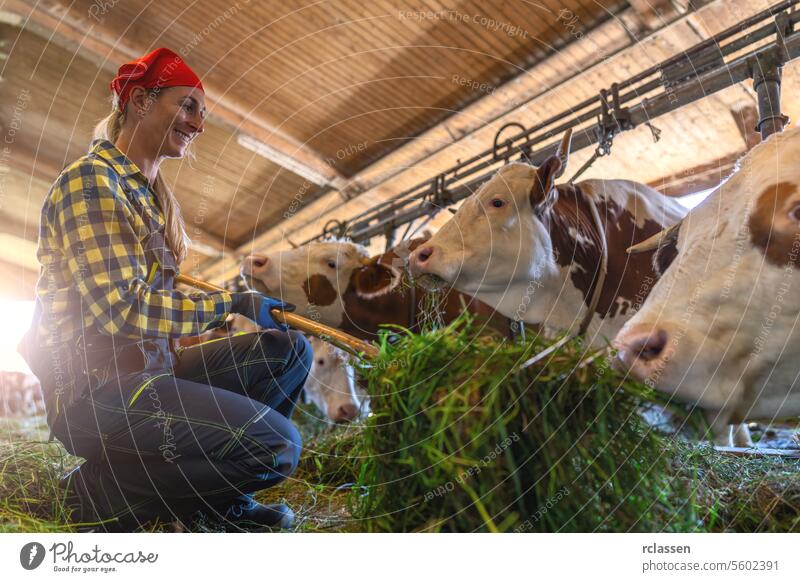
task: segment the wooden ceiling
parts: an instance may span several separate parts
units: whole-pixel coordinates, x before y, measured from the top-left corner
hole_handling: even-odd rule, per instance
[[[554,18],[561,9],[573,11],[587,28],[609,17],[623,2],[578,0],[422,1],[355,0],[234,2],[169,0],[126,0],[111,7],[98,24],[104,31],[144,50],[166,45],[181,53],[205,80],[225,89],[243,109],[266,119],[331,162],[346,178],[509,78],[568,42],[572,34]],[[62,8],[74,13],[89,13],[96,0],[64,0]]]

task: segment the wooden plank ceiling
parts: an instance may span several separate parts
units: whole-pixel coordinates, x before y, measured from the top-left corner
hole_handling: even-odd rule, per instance
[[[279,1],[223,3],[207,0],[187,3],[183,0],[129,0],[114,5],[103,17],[100,27],[106,32],[134,43],[143,50],[165,45],[184,53],[201,76],[226,89],[244,109],[264,118],[319,153],[347,177],[481,95],[481,83],[489,90],[521,72],[522,68],[552,52],[571,38],[570,33],[553,18],[562,8],[576,12],[585,27],[611,16],[611,11],[622,2],[591,2],[578,0],[523,2],[512,0],[489,2],[476,0],[415,2],[346,0],[318,1]],[[73,13],[88,12],[95,0],[63,0],[63,7]]]

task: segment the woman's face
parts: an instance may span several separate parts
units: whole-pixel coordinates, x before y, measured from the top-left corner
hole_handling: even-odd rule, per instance
[[[143,91],[131,96],[131,103],[134,107],[134,116],[140,111],[145,111],[140,117],[138,130],[151,144],[158,157],[171,158],[179,158],[183,157],[189,144],[204,130],[204,120],[206,113],[204,93],[199,88],[185,87],[171,87],[162,89],[156,94]]]

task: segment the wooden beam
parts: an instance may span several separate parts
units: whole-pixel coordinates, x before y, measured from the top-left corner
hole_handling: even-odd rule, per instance
[[[683,196],[716,187],[733,172],[737,161],[753,147],[762,141],[760,135],[755,129],[758,118],[758,113],[756,107],[748,102],[731,108],[730,113],[736,124],[742,137],[743,147],[741,151],[712,162],[702,164],[662,178],[648,185],[669,196]]]
[[[19,24],[23,29],[43,37],[83,56],[103,69],[115,74],[118,66],[145,53],[149,47],[130,44],[103,30],[98,23],[77,10],[49,0],[40,0],[32,4],[17,0],[5,0],[1,10],[8,15],[0,20],[13,24]],[[262,118],[254,111],[235,99],[225,87],[218,87],[209,79],[204,85],[209,115],[230,128],[233,132],[247,135],[266,146],[265,150],[277,153],[272,161],[292,171],[334,187],[342,187],[345,183],[344,178],[318,154],[274,125]]]
[[[654,30],[660,27],[663,23],[679,14],[678,9],[671,0],[627,0],[632,9],[635,16],[646,30]]]
[[[746,153],[742,152],[711,162],[702,164],[675,174],[661,178],[648,184],[650,186],[668,196],[678,197],[703,191],[717,186],[733,172],[736,162]]]

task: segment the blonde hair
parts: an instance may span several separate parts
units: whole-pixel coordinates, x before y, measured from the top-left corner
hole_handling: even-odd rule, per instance
[[[184,221],[179,204],[173,192],[159,172],[152,186],[162,210],[166,224],[165,233],[166,243],[172,251],[178,264],[186,258],[190,241],[186,232]],[[94,139],[105,139],[115,144],[125,120],[125,113],[114,103],[111,113],[97,124],[94,130]]]

